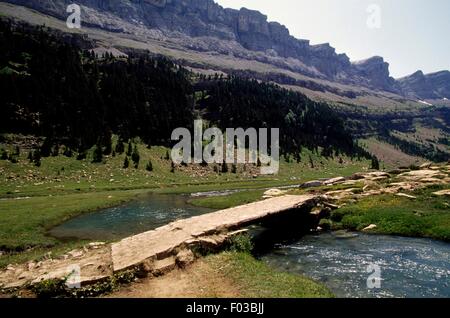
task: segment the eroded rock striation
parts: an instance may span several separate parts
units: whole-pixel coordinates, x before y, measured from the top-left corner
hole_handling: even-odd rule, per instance
[[[414,99],[437,99],[450,98],[450,72],[446,71],[425,75],[421,71],[397,81],[389,75],[389,65],[382,57],[376,56],[365,60],[352,63],[346,54],[338,54],[335,49],[327,43],[318,45],[310,45],[309,41],[293,37],[285,26],[277,22],[269,22],[267,16],[257,11],[244,8],[237,10],[224,8],[212,0],[79,0],[75,3],[82,5],[82,21],[83,25],[126,34],[145,42],[150,38],[162,41],[174,42],[188,49],[204,52],[210,52],[273,64],[309,76],[395,93]],[[5,0],[7,2],[27,7],[64,20],[69,16],[65,9],[73,0]]]

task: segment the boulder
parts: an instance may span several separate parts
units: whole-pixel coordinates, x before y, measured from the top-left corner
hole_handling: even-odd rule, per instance
[[[283,195],[287,192],[279,189],[270,189],[263,193],[263,198],[270,198]]]
[[[324,184],[325,185],[333,185],[337,184],[342,183],[346,180],[344,177],[335,177],[337,178],[333,178],[325,181]]]
[[[319,187],[323,185],[324,183],[322,181],[316,180],[312,180],[314,181],[310,181],[302,184],[302,185],[299,187],[304,188]]]
[[[372,224],[368,226],[363,229],[362,231],[370,231],[377,228],[377,225],[373,224]]]
[[[176,263],[178,267],[183,268],[184,268],[194,262],[195,258],[195,257],[194,253],[190,250],[188,249],[186,249],[179,252],[176,257]]]
[[[416,199],[417,197],[403,193],[397,193],[396,196],[401,197],[403,197],[411,199]]]
[[[432,165],[432,163],[428,162],[425,163],[421,165],[420,166],[421,169],[429,169]]]
[[[439,191],[433,193],[433,195],[440,196],[450,196],[450,189],[448,189]]]
[[[415,181],[420,181],[421,179],[428,178],[435,178],[440,176],[442,177],[446,177],[446,175],[444,175],[439,171],[427,169],[422,169],[424,170],[417,170],[404,173],[400,174],[398,177],[406,180]]]

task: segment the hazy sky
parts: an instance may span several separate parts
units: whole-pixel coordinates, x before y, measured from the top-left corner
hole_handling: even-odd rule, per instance
[[[290,0],[214,0],[224,7],[239,9],[243,7],[260,11],[268,16],[269,21],[277,21],[287,26],[295,37],[311,40],[312,44],[328,42],[337,49],[337,53],[345,53],[353,60],[363,59],[376,55],[383,56],[390,65],[391,76],[398,77],[408,75],[420,69],[427,73],[446,69],[450,71],[450,0]],[[368,12],[369,9],[376,10]]]

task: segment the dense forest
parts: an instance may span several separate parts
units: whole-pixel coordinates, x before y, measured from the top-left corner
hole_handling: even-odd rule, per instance
[[[233,127],[280,128],[282,153],[298,155],[302,147],[320,150],[326,156],[338,153],[360,156],[369,156],[366,152],[357,146],[341,120],[331,108],[324,104],[313,102],[301,94],[282,89],[277,86],[239,77],[208,77],[190,72],[165,58],[133,53],[126,58],[109,55],[97,56],[90,50],[84,50],[45,28],[19,24],[15,25],[5,21],[0,23],[0,84],[2,88],[0,99],[0,133],[20,133],[46,137],[45,146],[48,150],[53,144],[64,145],[78,152],[82,152],[96,144],[107,148],[113,134],[118,134],[124,141],[137,136],[150,145],[170,145],[171,131],[178,127],[192,128],[194,119],[201,115],[213,126],[221,128]]]

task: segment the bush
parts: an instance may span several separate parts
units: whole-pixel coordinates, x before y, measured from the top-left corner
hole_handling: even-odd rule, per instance
[[[8,160],[8,154],[6,150],[2,149],[2,151],[0,159],[3,160]]]
[[[333,224],[331,220],[329,219],[321,219],[319,223],[319,225],[323,230],[327,231],[331,229]]]
[[[45,280],[36,284],[32,287],[32,291],[40,298],[52,298],[60,296],[64,294],[65,294],[66,290],[64,281],[62,280],[50,279],[52,280]]]
[[[241,234],[236,236],[233,236],[229,241],[229,250],[235,252],[251,253],[253,250],[254,246],[251,237],[246,232],[245,234]]]
[[[16,155],[12,155],[9,157],[9,161],[14,164],[18,163],[18,157]]]
[[[79,153],[76,159],[79,160],[85,160],[87,157],[87,152],[85,151],[83,151]]]

